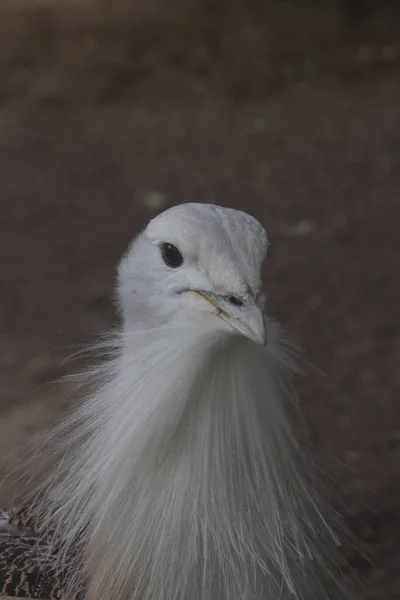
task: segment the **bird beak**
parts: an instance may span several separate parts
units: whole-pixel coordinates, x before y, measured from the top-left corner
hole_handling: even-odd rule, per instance
[[[219,312],[219,316],[229,324],[233,328],[254,342],[263,345],[267,343],[265,322],[263,313],[260,307],[256,303],[246,309],[243,314],[238,318],[224,311]]]
[[[267,345],[266,327],[263,312],[258,303],[253,303],[246,308],[240,311],[240,315],[236,316],[227,311],[225,303],[223,308],[218,305],[218,297],[202,291],[193,291],[193,293],[199,295],[217,309],[217,315],[235,330],[254,342],[263,345]]]

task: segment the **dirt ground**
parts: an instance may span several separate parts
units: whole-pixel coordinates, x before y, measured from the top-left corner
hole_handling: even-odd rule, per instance
[[[272,246],[264,273],[270,312],[283,321],[291,334],[305,349],[306,355],[324,374],[313,371],[299,382],[302,409],[332,502],[344,513],[346,522],[365,546],[366,559],[349,549],[346,554],[367,589],[360,597],[381,600],[400,599],[400,412],[398,404],[400,385],[400,238],[400,71],[375,72],[361,77],[318,77],[294,81],[238,102],[216,87],[192,86],[190,78],[153,78],[130,95],[101,102],[59,102],[42,91],[52,80],[35,79],[41,93],[4,95],[0,107],[0,503],[7,504],[28,481],[14,475],[27,443],[66,410],[70,384],[53,384],[78,366],[71,357],[113,322],[112,296],[115,264],[133,236],[158,210],[183,201],[214,202],[247,210],[259,218],[268,229]]]

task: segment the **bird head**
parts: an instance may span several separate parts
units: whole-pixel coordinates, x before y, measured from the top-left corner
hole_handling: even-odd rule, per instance
[[[224,331],[243,335],[255,342],[266,344],[266,328],[263,310],[264,296],[261,290],[261,267],[267,252],[267,234],[259,222],[244,212],[208,204],[184,204],[168,209],[149,222],[146,229],[137,237],[120,263],[118,281],[118,296],[126,328],[158,327],[162,325],[180,326],[189,325],[205,328],[218,328]]]

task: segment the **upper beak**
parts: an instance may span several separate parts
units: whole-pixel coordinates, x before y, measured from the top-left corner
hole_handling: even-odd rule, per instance
[[[193,291],[212,304],[218,310],[218,316],[230,325],[234,329],[254,342],[264,345],[268,344],[267,343],[266,326],[263,312],[259,305],[254,302],[247,307],[241,310],[237,317],[226,310],[226,306],[222,307],[218,305],[218,297],[212,295],[206,292]]]
[[[266,330],[265,322],[263,313],[260,307],[256,304],[255,304],[248,307],[239,318],[229,314],[222,310],[219,315],[222,319],[229,323],[236,330],[254,342],[264,345],[267,343]]]

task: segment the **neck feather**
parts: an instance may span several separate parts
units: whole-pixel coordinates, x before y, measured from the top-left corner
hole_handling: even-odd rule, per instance
[[[125,335],[115,358],[110,364],[102,385],[67,423],[68,446],[62,468],[52,475],[57,481],[45,504],[45,522],[61,535],[60,565],[77,574],[84,563],[88,600],[265,600],[339,598],[342,593],[332,572],[331,555],[337,540],[328,525],[286,415],[286,403],[292,400],[292,360],[278,338],[266,349],[243,338],[196,330],[162,328]],[[83,582],[76,576],[70,580],[71,593]]]

